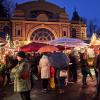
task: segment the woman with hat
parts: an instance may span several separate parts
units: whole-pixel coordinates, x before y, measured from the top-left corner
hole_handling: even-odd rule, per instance
[[[30,63],[29,65],[28,61],[25,60],[25,53],[21,51],[17,53],[17,57],[18,63],[12,70],[13,71],[11,71],[14,76],[14,92],[16,92],[20,94],[22,99],[23,100],[31,100],[30,95],[31,84],[30,81]]]

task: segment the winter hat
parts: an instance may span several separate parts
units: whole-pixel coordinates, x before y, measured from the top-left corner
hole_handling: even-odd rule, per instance
[[[17,54],[17,56],[22,57],[20,58],[25,58],[25,52],[21,51],[20,50]]]

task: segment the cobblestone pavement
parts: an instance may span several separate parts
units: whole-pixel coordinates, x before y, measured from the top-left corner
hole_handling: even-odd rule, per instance
[[[31,94],[31,96],[32,100],[93,100],[93,96],[95,95],[96,89],[95,82],[95,78],[93,81],[89,76],[88,79],[88,87],[86,88],[82,88],[81,78],[80,80],[79,78],[77,83],[68,83],[68,84],[65,88],[65,93],[62,95],[57,94],[56,91],[51,91],[45,94],[44,95],[41,91],[41,82],[39,81],[35,82],[36,86],[32,89]],[[0,100],[22,100],[21,99],[19,95],[20,94],[13,93],[13,86],[10,86],[6,87],[3,91],[3,95],[2,99],[0,97]]]

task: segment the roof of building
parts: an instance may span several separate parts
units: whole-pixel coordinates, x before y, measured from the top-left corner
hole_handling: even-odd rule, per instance
[[[64,11],[64,8],[62,8],[52,3],[45,1],[43,3],[42,1],[30,1],[30,2],[25,2],[26,3],[18,4],[16,5],[16,9],[20,9],[20,10],[26,10],[26,11],[30,9],[36,9],[37,10],[37,9],[44,9],[44,10],[53,9],[53,10],[56,10],[60,12],[66,12]],[[30,8],[28,9],[28,8]],[[27,8],[27,9],[26,8]],[[45,8],[45,9],[44,8]]]
[[[72,23],[75,22],[73,23],[77,22],[75,23],[82,22],[84,25],[86,22],[87,21],[80,16],[79,15],[75,7],[72,17],[71,21]]]
[[[27,2],[20,4],[16,4],[15,12],[14,13],[14,17],[20,15],[20,16],[24,16],[25,17],[30,15],[30,13],[33,13],[33,16],[35,11],[35,14],[38,14],[38,12],[43,12],[41,13],[46,12],[49,14],[47,15],[53,14],[53,16],[56,20],[56,18],[60,19],[60,18],[68,20],[68,16],[66,12],[65,13],[65,8],[62,8],[56,5],[51,3],[44,0],[40,0],[36,1],[33,1]]]

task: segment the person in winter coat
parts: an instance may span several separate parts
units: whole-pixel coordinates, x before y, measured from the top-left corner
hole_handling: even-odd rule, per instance
[[[71,54],[69,56],[71,65],[69,65],[69,73],[71,81],[76,82],[77,82],[77,75],[78,63],[76,62],[78,62],[76,57],[72,51]]]
[[[48,84],[50,77],[50,65],[51,67],[48,56],[46,55],[48,54],[44,54],[41,58],[39,62],[39,69],[41,73],[41,77],[42,81],[43,92],[47,92],[48,90]]]
[[[17,66],[13,68],[11,72],[14,76],[14,92],[15,92],[19,93],[22,99],[23,100],[31,100],[30,95],[31,84],[30,79],[30,65],[25,59],[25,53],[21,51],[17,53],[17,56],[18,64],[16,65]]]
[[[87,78],[88,73],[92,79],[93,79],[92,75],[90,71],[89,66],[87,60],[86,54],[85,53],[81,53],[83,54],[80,54],[80,62],[81,70],[83,77],[82,78],[83,88],[87,87],[87,82],[86,80]]]
[[[8,54],[7,53],[4,57],[5,67],[6,65],[5,74],[6,78],[7,76],[7,83],[5,84],[7,84],[11,83],[11,79],[10,74],[12,68],[16,66],[18,62],[17,59],[15,59],[12,55]]]
[[[99,99],[100,89],[100,47],[99,49],[99,53],[97,57],[96,58],[95,65],[95,69],[97,73],[97,89],[96,96],[96,100]]]

